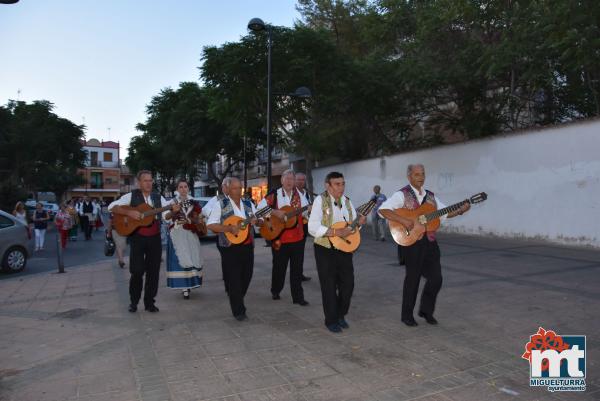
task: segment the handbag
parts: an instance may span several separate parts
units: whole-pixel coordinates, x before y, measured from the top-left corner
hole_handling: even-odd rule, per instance
[[[109,257],[114,255],[114,254],[116,247],[115,243],[112,237],[107,237],[105,240],[104,248],[104,252],[105,256]]]

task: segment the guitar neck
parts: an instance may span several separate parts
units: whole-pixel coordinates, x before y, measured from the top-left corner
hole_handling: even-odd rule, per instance
[[[354,230],[359,224],[360,217],[365,216],[366,216],[372,211],[376,204],[374,201],[370,201],[365,204],[361,205],[357,210],[357,216],[353,221],[350,226]]]
[[[151,216],[161,213],[165,211],[170,210],[172,209],[173,205],[170,205],[156,209],[154,209],[144,212],[143,215],[144,217]]]
[[[470,202],[469,200],[465,200],[454,204],[445,208],[437,210],[436,211],[425,215],[427,221],[431,221],[435,219],[439,218],[447,214],[458,210],[465,204]]]
[[[285,214],[289,218],[301,214],[309,208],[309,205],[307,205],[299,209],[296,209]]]

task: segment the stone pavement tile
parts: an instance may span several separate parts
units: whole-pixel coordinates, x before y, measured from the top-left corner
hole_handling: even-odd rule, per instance
[[[161,367],[168,382],[178,382],[192,380],[202,377],[218,375],[217,368],[210,358],[206,357],[200,359],[184,361],[171,365]]]
[[[237,393],[254,390],[278,386],[285,384],[287,384],[286,380],[281,376],[271,367],[264,367],[258,368],[249,369],[228,373],[224,375],[231,388]]]
[[[315,341],[307,343],[303,343],[302,346],[310,352],[316,355],[322,356],[327,355],[344,353],[349,351],[351,349],[346,344],[341,341],[341,335],[339,339],[332,336],[328,335]]]
[[[173,383],[169,383],[169,389],[175,400],[202,400],[214,398],[225,397],[236,393],[229,384],[228,380],[222,376],[217,375],[215,376],[201,376],[193,380],[179,382]]]
[[[10,389],[7,391],[8,395],[7,399],[11,401],[56,401],[69,400],[78,395],[78,391],[77,380],[72,378],[68,379],[62,378],[60,380],[54,377],[41,378],[33,383],[29,383],[26,387],[11,391]],[[2,385],[0,395],[5,397],[6,388],[2,389]]]
[[[79,377],[78,384],[78,395],[90,395],[115,391],[125,392],[126,391],[134,391],[137,387],[135,378],[131,370],[117,370],[103,373],[81,376]]]
[[[246,348],[246,344],[243,339],[236,338],[231,340],[217,341],[209,343],[203,345],[204,350],[208,356],[217,356],[248,351],[250,351]]]
[[[275,333],[271,335],[267,335],[256,338],[251,338],[243,339],[244,344],[246,349],[253,351],[283,347],[284,346],[289,346],[294,344],[288,337],[279,333]]]
[[[283,385],[265,389],[257,390],[241,393],[237,395],[241,401],[306,401],[306,399],[298,392],[294,386],[288,385]]]
[[[96,355],[92,358],[83,358],[77,363],[77,367],[81,375],[86,375],[117,370],[122,370],[131,369],[131,356],[126,346],[122,346],[118,348],[98,355]]]
[[[221,373],[226,373],[251,368],[267,366],[269,364],[263,360],[257,352],[244,352],[240,353],[236,353],[213,357],[211,358],[213,363]]]
[[[295,342],[300,343],[309,343],[318,341],[324,338],[331,338],[330,332],[323,326],[314,328],[313,328],[287,332],[285,333],[287,337]]]
[[[373,392],[373,395],[377,401],[402,401],[410,399],[408,395],[398,388],[386,388]]]
[[[479,382],[444,391],[443,394],[447,397],[454,401],[478,401],[482,400],[499,401],[515,400],[514,396],[504,392],[499,391],[494,385],[486,382]]]
[[[346,352],[341,354],[329,355],[323,358],[326,363],[337,372],[343,373],[363,369],[367,369],[379,367],[384,365],[375,359],[371,354],[364,350],[352,350],[354,351]]]
[[[307,400],[365,400],[375,400],[341,375],[337,374],[301,381],[295,382],[294,386],[299,393]]]
[[[207,357],[199,346],[196,350],[193,345],[185,346],[176,345],[176,341],[171,340],[174,345],[170,348],[155,349],[156,357],[160,364],[165,366],[176,365],[185,361],[193,361]]]
[[[398,370],[389,366],[379,366],[375,367],[372,367],[368,369],[361,368],[341,373],[343,377],[352,383],[364,392],[368,394],[378,391],[388,389],[391,387],[389,382],[397,375]]]
[[[324,362],[316,360],[305,359],[289,363],[277,365],[274,366],[275,370],[283,377],[290,382],[306,381],[336,374],[337,372],[329,366],[324,363]]]
[[[212,322],[191,322],[187,323],[189,329],[192,334],[198,343],[202,344],[227,340],[238,339],[239,335],[234,330],[224,323],[220,321],[216,322],[210,321]]]
[[[256,322],[248,321],[247,324],[231,326],[228,326],[232,333],[239,338],[255,338],[261,336],[266,336],[271,335],[275,333],[274,327],[264,322]]]
[[[137,391],[129,391],[127,392],[118,391],[114,392],[110,392],[91,395],[77,397],[77,401],[139,401],[140,397]]]
[[[255,354],[262,360],[269,364],[282,364],[296,361],[302,359],[306,359],[312,356],[312,354],[300,345],[293,345],[276,348],[255,351]]]

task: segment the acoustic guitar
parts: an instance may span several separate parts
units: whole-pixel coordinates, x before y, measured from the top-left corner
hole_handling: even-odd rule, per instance
[[[484,191],[475,195],[470,198],[447,207],[437,210],[433,205],[428,203],[422,204],[419,208],[412,210],[402,208],[396,209],[393,212],[404,218],[420,223],[422,226],[416,226],[410,230],[406,229],[402,224],[388,219],[391,234],[395,242],[403,246],[410,246],[422,238],[426,232],[435,232],[440,226],[440,218],[448,213],[459,210],[465,203],[474,204],[482,202],[487,199],[487,195]]]
[[[288,205],[278,209],[285,213],[284,219],[281,219],[271,214],[270,216],[266,216],[264,223],[260,230],[261,236],[265,239],[271,241],[279,237],[284,229],[294,228],[298,223],[298,216],[308,209],[311,205],[307,205],[301,208],[295,208]]]
[[[270,213],[271,209],[270,205],[263,208],[257,211],[255,215],[251,215],[244,219],[244,218],[234,215],[230,216],[223,221],[223,225],[228,226],[236,226],[239,228],[239,232],[236,234],[229,232],[224,233],[230,243],[235,245],[243,243],[247,239],[249,231],[250,223],[253,218],[261,218],[266,214]]]
[[[160,208],[154,208],[146,203],[143,203],[135,207],[129,206],[120,206],[121,210],[138,210],[142,215],[142,220],[137,220],[133,219],[129,216],[115,213],[113,216],[113,226],[118,233],[123,236],[129,236],[136,230],[141,227],[149,226],[153,224],[155,218],[154,216],[165,211],[172,209],[175,204],[171,204]],[[192,200],[185,200],[179,203],[184,207],[188,207],[192,204]]]
[[[357,208],[357,216],[350,225],[348,222],[338,222],[332,225],[331,228],[336,230],[340,230],[346,227],[352,228],[353,232],[344,238],[337,236],[329,237],[330,241],[335,248],[341,251],[349,253],[354,252],[359,247],[361,240],[360,234],[359,219],[362,216],[367,216],[376,205],[376,201],[371,200],[370,201],[362,205]]]

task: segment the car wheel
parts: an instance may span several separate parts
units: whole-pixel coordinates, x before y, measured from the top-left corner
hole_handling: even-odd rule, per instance
[[[18,247],[10,247],[6,252],[2,260],[2,268],[4,272],[9,273],[14,273],[18,272],[23,271],[25,267],[27,262],[27,258],[26,253],[22,248]]]

